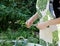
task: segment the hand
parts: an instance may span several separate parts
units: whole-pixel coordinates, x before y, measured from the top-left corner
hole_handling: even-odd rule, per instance
[[[34,21],[39,17],[37,13],[35,13],[27,22],[26,20],[26,24],[27,28],[30,28]]]
[[[29,19],[29,20],[26,21],[26,27],[29,28],[30,28],[33,23],[33,21]]]
[[[42,22],[44,23],[37,23],[36,27],[41,30],[45,29],[46,27],[47,29],[47,25],[48,26],[46,22]]]

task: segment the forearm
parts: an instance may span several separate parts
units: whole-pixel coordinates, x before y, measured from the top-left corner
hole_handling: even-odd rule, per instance
[[[60,18],[55,18],[57,19],[50,20],[46,22],[46,24],[51,25],[53,25],[60,24]]]
[[[38,23],[36,26],[37,28],[41,30],[47,28],[52,25],[60,24],[60,18],[56,18],[56,19],[46,21],[48,22]]]
[[[39,17],[38,14],[39,13],[36,13],[29,19],[33,22]]]

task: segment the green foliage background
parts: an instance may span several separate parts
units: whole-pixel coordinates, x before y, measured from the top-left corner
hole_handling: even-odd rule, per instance
[[[30,38],[28,37],[37,38],[38,40],[38,35],[35,34],[38,34],[38,30],[34,27],[33,26],[29,29],[27,29],[25,24],[26,20],[28,20],[36,11],[36,0],[0,0],[0,37],[1,35],[0,39],[12,39],[10,40],[15,39],[16,39],[21,36],[23,36],[25,38]]]
[[[25,23],[26,20],[30,17],[37,11],[35,9],[36,0],[0,0],[0,28],[1,30],[7,30],[7,28],[16,29],[21,27],[22,30],[24,28],[24,25],[23,24]],[[22,26],[23,25],[23,26]]]

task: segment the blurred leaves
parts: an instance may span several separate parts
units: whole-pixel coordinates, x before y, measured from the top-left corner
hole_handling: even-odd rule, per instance
[[[24,24],[26,20],[33,15],[36,11],[35,4],[36,4],[36,0],[0,0],[0,26],[1,30],[7,30],[8,28],[12,28],[14,30],[18,29],[18,28],[22,26],[20,25],[24,25],[23,22]],[[33,9],[33,10],[32,11],[32,9]],[[26,17],[27,17],[27,18],[26,19]],[[20,22],[17,22],[18,21]],[[22,27],[23,29],[23,26]]]
[[[30,18],[36,11],[36,0],[0,0],[0,30],[1,34],[0,35],[2,38],[0,39],[4,39],[4,35],[6,39],[11,39],[9,40],[16,39],[18,37],[23,36],[23,37],[28,39],[30,36],[33,37],[38,37],[38,34],[35,34],[36,30],[38,32],[37,28],[33,27],[29,28],[31,29],[26,28],[25,21],[26,23],[26,20]],[[1,32],[5,30],[6,30],[5,32]],[[32,9],[33,9],[33,10],[32,11]]]

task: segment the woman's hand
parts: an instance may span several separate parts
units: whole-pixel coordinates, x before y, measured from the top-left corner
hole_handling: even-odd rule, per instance
[[[37,12],[30,18],[30,19],[26,21],[26,24],[27,28],[30,28],[33,23],[39,16]]]
[[[47,29],[48,24],[45,22],[41,23],[37,23],[36,27],[41,30],[45,29],[46,27]]]
[[[33,23],[34,22],[30,19],[26,21],[26,27],[29,28],[30,28]]]

